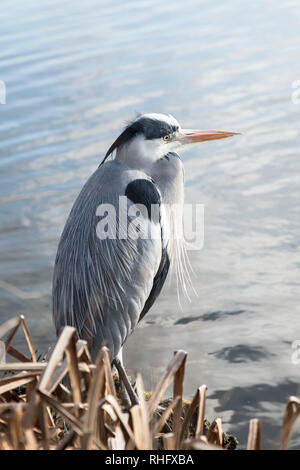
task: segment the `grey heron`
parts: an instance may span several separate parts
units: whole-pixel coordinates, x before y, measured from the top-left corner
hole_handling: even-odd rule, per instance
[[[186,144],[230,137],[236,133],[220,131],[184,130],[173,116],[153,113],[140,115],[130,123],[110,147],[100,165],[83,187],[73,206],[60,239],[55,263],[53,279],[53,317],[58,335],[64,325],[75,326],[78,337],[87,341],[94,360],[102,345],[106,344],[110,351],[111,359],[121,374],[125,373],[122,358],[122,348],[128,336],[149,310],[160,293],[170,268],[174,266],[178,275],[182,279],[185,262],[185,248],[182,234],[184,191],[183,164],[176,151]],[[126,230],[133,219],[129,211],[134,204],[146,208],[141,217],[143,228],[150,236],[136,236],[134,229]],[[104,236],[99,236],[99,220],[104,220],[106,228],[111,225]],[[112,227],[116,228],[116,236],[108,236]],[[110,214],[109,207],[115,208],[116,219]],[[120,196],[127,199],[125,205],[120,202]],[[152,215],[151,207],[156,207],[156,216]],[[141,231],[140,226],[136,226],[136,232]]]

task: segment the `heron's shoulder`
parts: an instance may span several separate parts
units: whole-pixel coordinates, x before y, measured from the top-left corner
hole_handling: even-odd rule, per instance
[[[144,172],[139,170],[133,169],[116,160],[112,160],[104,163],[98,167],[94,173],[91,178],[96,185],[106,189],[110,192],[116,192],[120,194],[125,194],[127,188],[129,184],[136,180],[152,180]]]
[[[150,219],[151,209],[154,205],[161,205],[161,196],[159,191],[157,187],[151,179],[137,178],[130,182],[127,186],[125,191],[125,195],[135,204],[140,204],[146,207]]]

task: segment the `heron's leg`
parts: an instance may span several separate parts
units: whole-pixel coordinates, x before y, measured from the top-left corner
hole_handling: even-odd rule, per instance
[[[121,360],[118,356],[113,360],[113,362],[119,374],[119,376],[122,382],[123,383],[128,394],[132,405],[133,406],[139,403],[138,397],[137,396],[129,380]]]
[[[132,385],[133,390],[136,392],[136,380],[134,380],[131,385]]]
[[[122,379],[121,378],[120,372],[118,370],[120,385],[120,397],[121,403],[125,408],[126,409],[130,409],[132,405],[132,403],[126,388]]]

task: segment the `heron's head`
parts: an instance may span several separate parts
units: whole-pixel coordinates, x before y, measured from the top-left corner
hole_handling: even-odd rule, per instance
[[[177,120],[173,116],[162,114],[150,113],[141,115],[129,124],[108,150],[105,159],[116,150],[116,158],[127,164],[136,168],[142,168],[150,166],[158,160],[162,158],[169,153],[178,151],[182,146],[193,143],[230,137],[237,133],[223,131],[182,129]]]

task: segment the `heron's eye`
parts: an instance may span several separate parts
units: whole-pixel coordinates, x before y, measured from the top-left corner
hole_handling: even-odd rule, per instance
[[[165,135],[163,138],[164,141],[168,141],[170,139],[170,135]]]

